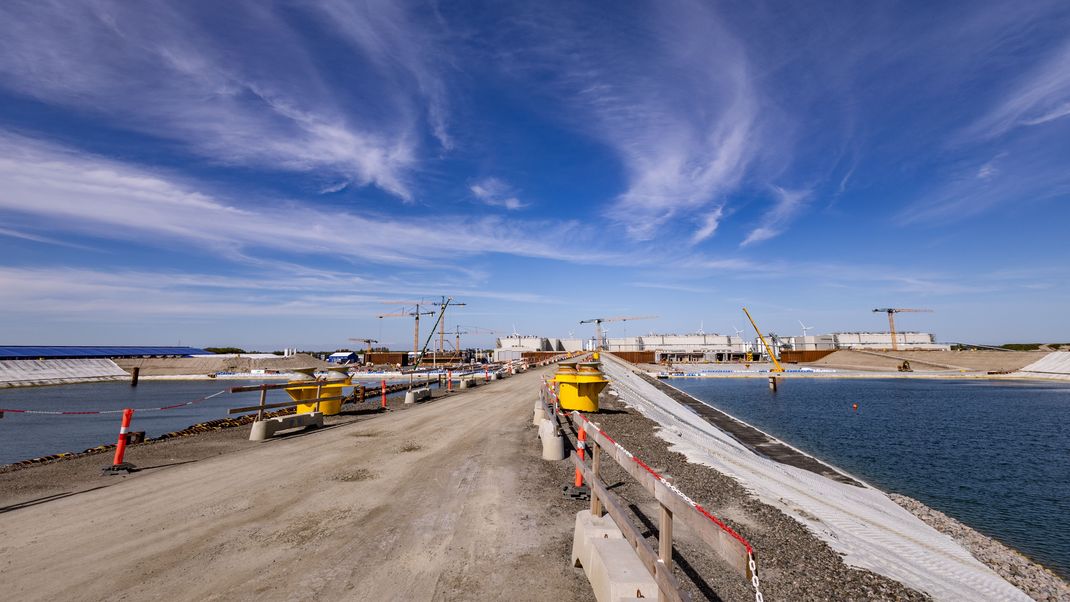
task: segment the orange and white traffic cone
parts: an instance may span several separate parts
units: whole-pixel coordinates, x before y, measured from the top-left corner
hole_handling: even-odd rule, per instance
[[[382,379],[381,384],[381,408],[385,409],[387,406],[387,383],[386,379]]]
[[[122,471],[129,473],[137,470],[134,465],[124,461],[125,450],[127,445],[130,425],[134,411],[128,408],[123,410],[121,426],[112,465],[104,468],[103,471],[106,474],[117,474]]]
[[[578,432],[577,453],[578,456],[581,461],[585,459],[586,439],[587,439],[585,430],[581,428]],[[581,470],[577,467],[575,471],[574,485],[577,489],[583,487],[583,475]]]

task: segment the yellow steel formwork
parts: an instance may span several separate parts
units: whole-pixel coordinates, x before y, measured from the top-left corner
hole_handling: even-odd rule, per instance
[[[344,388],[352,385],[351,377],[344,370],[332,367],[328,375],[329,381],[311,383],[307,380],[291,381],[295,386],[284,389],[294,401],[313,400],[318,398],[339,397],[339,399],[319,402],[319,411],[326,415],[336,415],[340,413]],[[296,409],[297,414],[316,412],[316,402],[304,404],[299,404]]]
[[[596,361],[587,363],[565,363],[559,364],[558,370],[554,377],[554,381],[558,384],[558,396],[561,408],[565,410],[577,410],[583,412],[598,412],[598,398],[600,393],[608,383],[599,369],[599,365]]]

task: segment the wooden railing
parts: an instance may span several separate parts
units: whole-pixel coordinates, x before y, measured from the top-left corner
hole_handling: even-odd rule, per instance
[[[747,541],[707,510],[692,500],[672,483],[670,479],[659,474],[618,443],[580,412],[574,411],[567,415],[577,432],[584,431],[591,459],[589,465],[576,454],[572,454],[572,461],[591,491],[591,515],[601,517],[604,511],[609,514],[657,584],[664,600],[690,600],[689,594],[681,589],[678,581],[672,573],[672,544],[674,519],[686,526],[719,557],[743,577],[754,583],[753,549]],[[659,505],[657,553],[650,545],[626,512],[619,496],[609,490],[601,478],[603,455],[612,459],[654,497]],[[549,383],[545,383],[539,394],[548,417],[554,423],[560,414],[555,393]]]

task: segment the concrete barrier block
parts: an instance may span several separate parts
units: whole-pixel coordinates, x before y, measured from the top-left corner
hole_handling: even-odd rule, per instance
[[[426,387],[409,390],[406,393],[404,404],[410,404],[432,398],[431,397],[431,389]]]
[[[544,418],[544,413],[541,408],[537,407],[533,411],[533,426],[539,426],[541,422]]]
[[[539,432],[542,445],[542,459],[550,461],[557,461],[566,459],[566,454],[564,442],[564,438],[557,433],[556,426],[549,420],[543,419],[539,427]]]
[[[625,539],[596,539],[591,541],[588,565],[583,567],[598,602],[615,602],[619,600],[640,598],[646,600],[659,600],[659,590],[653,578],[647,571],[631,546]]]
[[[250,433],[249,441],[262,441],[270,438],[278,432],[291,429],[305,427],[315,428],[323,425],[323,412],[312,412],[310,413],[298,414],[271,418],[260,421],[254,421]]]
[[[594,517],[589,510],[583,510],[577,513],[574,530],[574,539],[572,551],[572,563],[574,567],[587,566],[590,562],[590,555],[592,548],[592,542],[596,539],[623,539],[623,535],[612,519],[608,514],[601,517]]]

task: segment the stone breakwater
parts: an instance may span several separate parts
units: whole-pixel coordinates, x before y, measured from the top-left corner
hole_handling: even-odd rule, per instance
[[[912,498],[898,494],[888,494],[891,499],[930,526],[953,539],[969,551],[971,555],[1035,600],[1043,602],[1070,602],[1070,585],[1049,569],[1034,562],[1021,553],[922,503]]]

